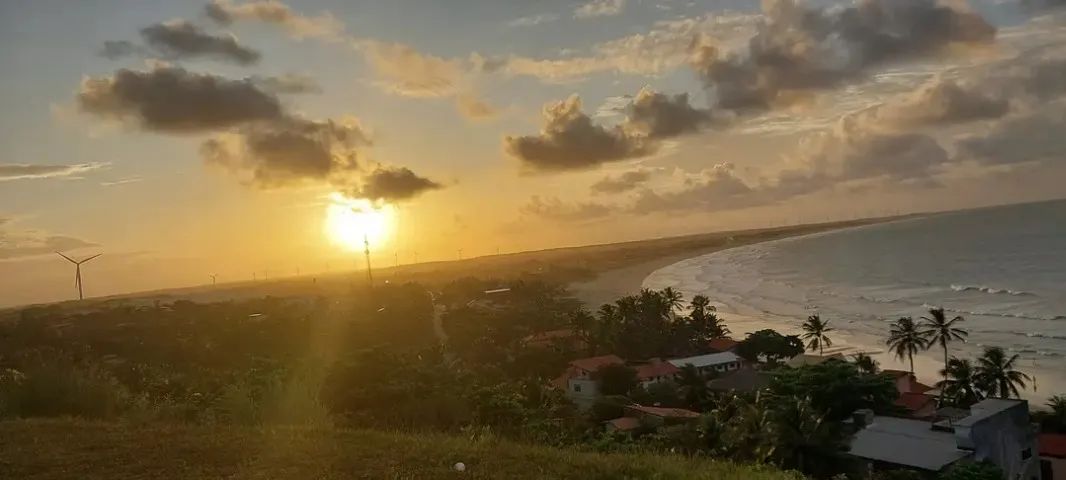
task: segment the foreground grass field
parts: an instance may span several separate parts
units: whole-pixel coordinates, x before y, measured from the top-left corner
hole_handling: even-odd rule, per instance
[[[150,426],[68,420],[0,421],[0,479],[275,479],[421,479],[425,478],[516,479],[701,479],[732,480],[789,480],[800,478],[781,471],[669,456],[580,453],[566,450],[520,445],[498,440],[472,441],[462,438],[439,435],[415,435],[378,432],[296,428],[251,429],[230,427]],[[452,467],[457,461],[466,463],[466,472],[456,472]]]

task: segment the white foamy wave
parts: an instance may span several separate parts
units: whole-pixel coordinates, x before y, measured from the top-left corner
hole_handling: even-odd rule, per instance
[[[980,285],[956,285],[954,284],[949,287],[954,291],[961,292],[970,291],[981,292],[991,294],[1003,294],[1015,296],[1036,296],[1033,293],[1024,291],[1019,291],[1007,289],[1001,289]]]
[[[1066,335],[1056,334],[1047,334],[1039,332],[1028,332],[1024,334],[1031,338],[1040,338],[1053,339],[1066,340]]]

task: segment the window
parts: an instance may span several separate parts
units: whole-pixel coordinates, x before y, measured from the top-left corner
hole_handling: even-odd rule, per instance
[[[574,392],[581,392],[581,385],[579,384],[574,384],[573,387]]]
[[[1024,460],[1028,459],[1032,456],[1032,452],[1031,448],[1027,448],[1022,450],[1021,455],[1022,460]]]

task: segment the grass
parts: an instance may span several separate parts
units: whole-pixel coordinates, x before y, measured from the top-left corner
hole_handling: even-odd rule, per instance
[[[221,479],[422,479],[426,478],[587,479],[705,479],[728,480],[794,480],[801,477],[771,469],[665,455],[639,454],[604,454],[522,445],[496,439],[478,440],[435,434],[403,434],[376,431],[298,428],[256,428],[171,425],[141,425],[70,420],[20,420],[0,422],[0,478],[9,479]],[[466,463],[466,472],[456,472],[452,467],[457,461]]]

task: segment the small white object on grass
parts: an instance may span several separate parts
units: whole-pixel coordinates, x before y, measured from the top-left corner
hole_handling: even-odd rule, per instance
[[[453,467],[455,471],[461,472],[465,471],[466,467],[465,463],[461,462],[457,462]]]

